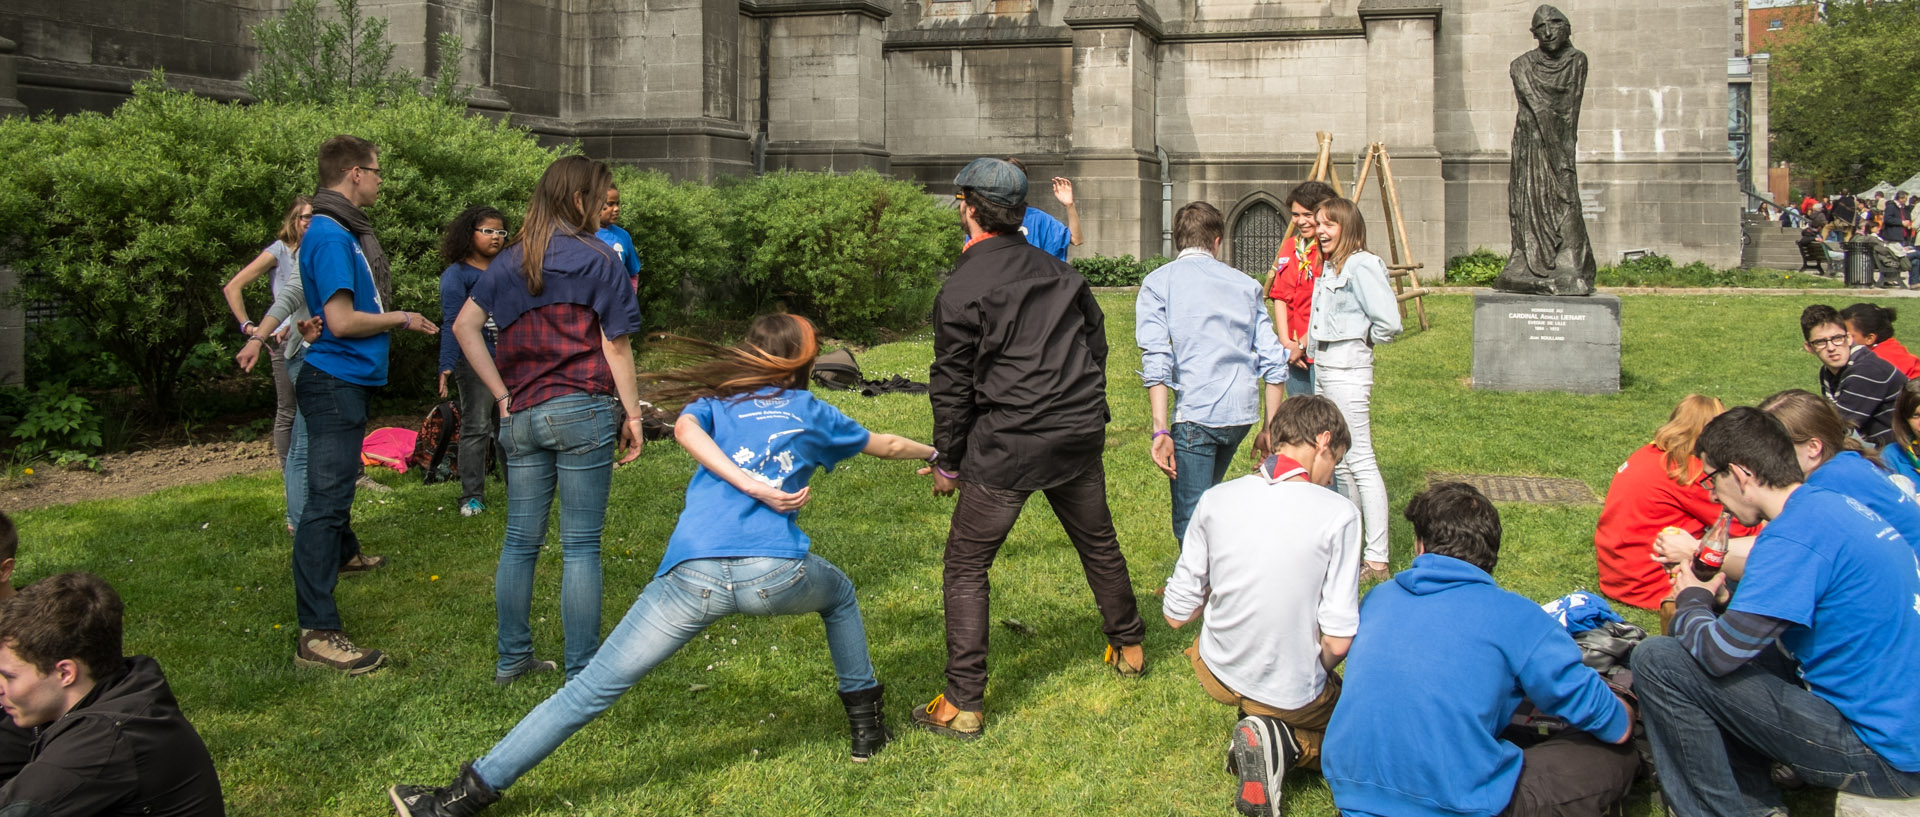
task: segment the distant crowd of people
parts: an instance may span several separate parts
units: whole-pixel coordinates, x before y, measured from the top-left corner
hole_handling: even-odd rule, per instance
[[[1914,210],[1920,200],[1905,190],[1898,190],[1890,197],[1881,192],[1869,198],[1843,190],[1839,194],[1823,198],[1808,196],[1796,206],[1788,206],[1779,216],[1781,226],[1801,228],[1801,245],[1821,245],[1832,258],[1842,257],[1844,244],[1857,238],[1871,243],[1881,285],[1890,288],[1920,286],[1920,234],[1915,231]]]
[[[1159,600],[1168,627],[1198,630],[1184,657],[1204,695],[1236,710],[1224,756],[1236,810],[1278,816],[1289,775],[1318,772],[1344,815],[1603,815],[1617,806],[1651,757],[1667,806],[1683,816],[1783,814],[1780,781],[1888,798],[1920,796],[1920,507],[1913,499],[1920,390],[1903,370],[1920,366],[1893,338],[1894,311],[1871,304],[1807,308],[1801,326],[1823,394],[1788,390],[1749,408],[1692,395],[1616,475],[1594,537],[1603,589],[1618,602],[1670,612],[1663,634],[1621,632],[1603,676],[1578,640],[1566,608],[1612,613],[1597,596],[1559,604],[1560,617],[1494,581],[1504,529],[1494,504],[1469,484],[1438,482],[1405,502],[1414,545],[1406,568],[1390,570],[1388,499],[1370,439],[1374,351],[1402,331],[1386,263],[1369,251],[1359,208],[1312,181],[1290,192],[1291,227],[1264,285],[1220,262],[1225,220],[1212,204],[1189,203],[1173,217],[1178,257],[1146,277],[1137,296],[1134,334],[1150,408],[1149,458],[1169,479],[1171,531],[1180,548]],[[855,762],[869,761],[893,739],[854,580],[817,552],[797,521],[816,473],[858,455],[915,461],[937,495],[957,495],[943,555],[944,687],[907,722],[957,741],[986,736],[990,570],[1033,493],[1043,494],[1084,568],[1105,645],[1100,661],[1123,679],[1147,674],[1146,627],[1112,517],[1104,460],[1109,428],[1106,317],[1083,276],[1035,242],[1026,173],[1006,159],[974,159],[954,180],[966,244],[933,305],[932,444],[869,430],[807,389],[821,338],[804,316],[761,315],[735,345],[663,338],[679,368],[637,375],[630,338],[640,329],[632,239],[601,232],[619,210],[605,164],[567,156],[546,169],[512,238],[499,211],[469,208],[448,229],[442,296],[455,348],[442,347],[442,383],[487,394],[481,437],[498,436],[507,457],[507,523],[495,584],[497,684],[564,671],[559,688],[441,786],[396,784],[387,793],[400,816],[461,817],[483,811],[680,648],[727,615],[819,615]],[[369,568],[349,518],[369,394],[385,384],[388,334],[440,329],[419,314],[391,309],[387,265],[363,210],[379,192],[381,157],[372,143],[340,135],[319,149],[320,192],[290,214],[281,294],[298,289],[276,323],[242,328],[264,341],[292,322],[290,450],[304,439],[304,489],[288,485],[298,632],[293,663],[358,676],[382,668],[385,656],[348,639],[331,593],[343,570]],[[0,598],[0,772],[0,815],[224,813],[213,762],[151,658],[121,655],[122,606],[110,586],[88,574],[60,574]],[[646,400],[677,411],[673,436],[697,465],[655,575],[603,638],[599,552],[613,468],[640,456]],[[563,660],[538,659],[529,627],[534,565],[558,498]],[[1228,481],[1237,449],[1251,435],[1255,472]],[[0,581],[10,577],[17,536],[0,527]],[[1725,561],[1701,562],[1725,521]]]

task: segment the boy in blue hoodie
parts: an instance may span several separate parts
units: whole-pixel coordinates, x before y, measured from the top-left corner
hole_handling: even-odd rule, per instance
[[[1582,664],[1579,649],[1561,626],[1533,601],[1498,587],[1489,573],[1497,562],[1502,527],[1496,510],[1476,489],[1462,483],[1439,483],[1410,501],[1403,514],[1415,527],[1417,553],[1411,567],[1375,588],[1362,603],[1358,631],[1348,657],[1343,691],[1326,734],[1321,768],[1343,815],[1600,815],[1629,792],[1639,759],[1627,744],[1631,734],[1631,714],[1597,673]],[[1524,750],[1499,736],[1525,697],[1573,729]]]
[[[1665,798],[1676,816],[1785,814],[1782,797],[1770,782],[1769,760],[1786,765],[1808,784],[1875,798],[1920,797],[1920,620],[1920,561],[1894,526],[1854,498],[1805,483],[1793,441],[1781,421],[1755,408],[1733,408],[1707,425],[1696,444],[1712,497],[1744,524],[1768,523],[1749,551],[1739,586],[1722,614],[1713,609],[1726,580],[1720,573],[1701,581],[1688,568],[1676,572],[1677,606],[1671,637],[1651,638],[1634,651],[1632,662]],[[1780,665],[1776,642],[1798,662],[1797,674]]]

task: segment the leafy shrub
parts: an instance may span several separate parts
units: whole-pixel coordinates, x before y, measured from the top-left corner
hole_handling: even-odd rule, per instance
[[[539,147],[525,132],[408,94],[388,105],[226,104],[167,90],[157,75],[137,87],[133,97],[112,114],[1,120],[0,233],[17,239],[0,247],[0,258],[22,273],[15,300],[56,302],[86,325],[101,347],[134,375],[144,398],[167,414],[175,414],[182,367],[212,327],[230,320],[218,288],[270,240],[291,197],[314,190],[316,150],[321,142],[337,133],[355,133],[380,145],[385,186],[369,214],[392,261],[395,296],[389,307],[437,314],[439,261],[435,252],[441,226],[469,204],[491,204],[517,217],[541,171],[562,152]],[[431,382],[434,340],[414,333],[399,333],[394,344],[392,380],[403,384]],[[265,308],[265,287],[251,294],[255,315]],[[238,338],[217,330],[213,338]]]
[[[1137,260],[1129,254],[1117,257],[1095,256],[1072,259],[1072,263],[1077,271],[1087,280],[1090,286],[1101,287],[1125,287],[1138,286],[1149,273],[1171,261],[1167,257],[1156,255],[1145,260]]]
[[[782,304],[817,321],[829,333],[861,341],[870,340],[876,328],[903,326],[926,317],[901,314],[896,306],[903,296],[930,288],[951,265],[960,250],[957,212],[939,205],[916,184],[886,179],[870,171],[844,175],[782,171],[739,182],[722,189],[728,209],[727,238],[738,254],[739,292],[732,305],[760,312]]]
[[[1503,270],[1507,259],[1483,247],[1465,255],[1455,256],[1448,260],[1445,275],[1445,282],[1449,284],[1477,286],[1486,286],[1492,284]]]
[[[10,435],[20,441],[15,448],[15,457],[24,462],[46,458],[62,466],[79,464],[97,468],[97,460],[94,455],[101,445],[101,416],[84,396],[70,392],[66,383],[57,381],[44,384],[24,398],[21,414]]]
[[[725,312],[738,287],[730,277],[736,266],[724,233],[726,214],[722,198],[714,188],[696,183],[676,183],[657,171],[642,171],[616,164],[614,172],[622,203],[620,226],[630,232],[643,267],[639,279],[639,297],[644,324],[649,332],[683,326],[690,320]]]
[[[333,0],[333,15],[322,17],[317,0],[292,0],[285,14],[256,23],[251,30],[260,51],[259,65],[245,79],[246,90],[260,101],[332,103],[357,98],[381,104],[421,90],[423,81],[390,66],[395,46],[387,39],[388,18],[367,16],[359,0]],[[435,99],[450,104],[463,104],[468,88],[460,85],[459,60],[462,43],[458,36],[443,32],[436,43],[439,72],[427,89]]]

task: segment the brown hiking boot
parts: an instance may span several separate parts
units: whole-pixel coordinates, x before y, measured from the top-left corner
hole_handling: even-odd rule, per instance
[[[386,656],[379,650],[363,650],[357,647],[340,630],[313,630],[302,628],[294,661],[296,667],[329,669],[354,676],[370,673],[384,664]]]
[[[912,720],[915,725],[937,734],[967,740],[977,739],[984,732],[984,716],[982,712],[961,710],[945,700],[944,694],[940,694],[926,706],[913,711]]]
[[[1116,648],[1110,644],[1107,648],[1103,660],[1105,664],[1112,666],[1116,673],[1125,678],[1140,678],[1146,673],[1146,663],[1142,645],[1134,644]]]
[[[362,553],[356,555],[342,564],[338,572],[342,575],[350,575],[364,573],[382,567],[388,562],[384,556],[370,556]]]

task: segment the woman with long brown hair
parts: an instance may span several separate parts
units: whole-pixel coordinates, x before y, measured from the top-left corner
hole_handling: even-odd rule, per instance
[[[269,285],[271,294],[277,299],[289,279],[298,284],[298,249],[312,216],[313,208],[309,196],[295,196],[284,216],[275,240],[223,285],[223,295],[242,333],[249,336],[248,343],[260,342],[268,348],[276,394],[276,410],[272,433],[275,454],[284,468],[290,451],[296,408],[294,379],[288,367],[286,352],[279,344],[288,341],[288,337],[270,338],[253,337],[255,322],[249,318],[243,295],[244,288],[270,269]],[[300,344],[294,341],[289,344],[297,355]],[[289,526],[299,520],[288,519]]]
[[[466,361],[496,404],[507,475],[508,517],[495,586],[499,654],[494,680],[503,686],[528,673],[553,670],[554,662],[535,659],[529,622],[535,567],[556,493],[560,501],[559,533],[563,562],[561,604],[567,677],[579,674],[593,658],[599,642],[602,589],[600,546],[618,440],[627,449],[622,464],[637,458],[641,452],[640,407],[629,338],[641,328],[637,302],[612,250],[593,235],[612,175],[604,163],[573,155],[553,162],[540,179],[518,234],[477,278],[453,326]],[[490,316],[499,332],[491,349],[483,329]]]
[[[874,434],[806,390],[818,342],[810,321],[791,314],[756,318],[743,341],[732,348],[678,338],[667,349],[697,357],[695,365],[649,378],[662,386],[650,394],[664,404],[684,403],[675,426],[676,439],[699,464],[686,490],[685,505],[657,572],[584,672],[535,709],[483,757],[462,767],[450,787],[393,786],[389,795],[400,814],[440,814],[447,803],[461,802],[467,815],[487,805],[658,665],[716,621],[734,612],[761,616],[817,614],[821,616],[839,693],[851,723],[851,760],[864,761],[891,740],[882,720],[882,687],[874,676],[863,623],[851,581],[833,563],[810,551],[811,541],[796,525],[795,512],[807,502],[812,474],[860,453],[887,459],[936,460],[933,447],[891,434]]]
[[[1365,223],[1354,201],[1338,197],[1324,201],[1315,212],[1324,271],[1315,285],[1308,334],[1308,357],[1313,358],[1315,391],[1339,406],[1349,428],[1353,444],[1334,472],[1337,486],[1362,512],[1364,544],[1362,581],[1388,579],[1388,499],[1371,441],[1370,394],[1373,381],[1373,346],[1389,341],[1402,330],[1397,305],[1383,259],[1366,250]]]
[[[1611,598],[1643,609],[1657,609],[1673,588],[1668,572],[1653,558],[1655,540],[1670,527],[1697,539],[1720,518],[1722,508],[1699,483],[1702,464],[1693,453],[1695,441],[1706,424],[1725,410],[1723,403],[1712,397],[1692,393],[1672,409],[1668,421],[1654,433],[1652,441],[1631,454],[1617,470],[1608,489],[1594,537],[1601,590]],[[1730,529],[1733,536],[1748,536],[1752,531],[1735,522]]]

